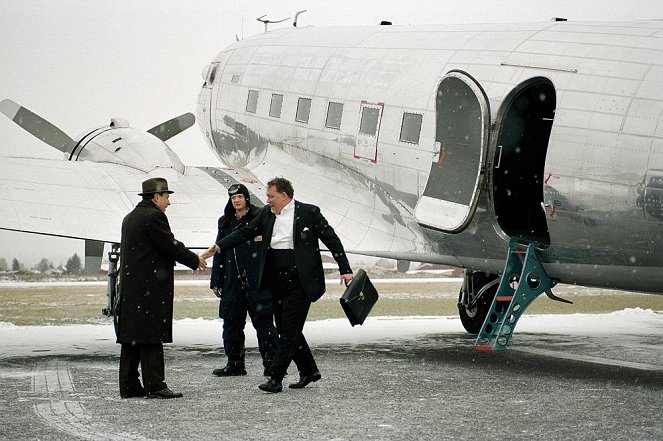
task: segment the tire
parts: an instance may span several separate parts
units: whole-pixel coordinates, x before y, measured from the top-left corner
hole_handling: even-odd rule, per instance
[[[466,331],[471,334],[476,335],[480,332],[487,315],[489,311],[498,288],[499,284],[495,284],[484,292],[482,296],[471,309],[464,307],[460,301],[462,294],[462,287],[459,293],[459,300],[458,305],[461,322]],[[469,276],[474,278],[473,284],[468,285],[474,287],[476,292],[470,294],[470,300],[472,300],[480,288],[500,276],[496,275],[480,273],[474,273]]]

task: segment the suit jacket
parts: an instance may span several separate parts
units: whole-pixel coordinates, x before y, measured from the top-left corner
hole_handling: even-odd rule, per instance
[[[339,266],[340,274],[348,274],[352,273],[349,263],[342,244],[335,232],[321,213],[319,207],[311,204],[306,204],[295,200],[293,235],[293,241],[295,260],[298,276],[305,292],[312,302],[320,298],[326,289],[318,239],[326,246]],[[244,226],[217,242],[222,251],[234,247],[243,242],[254,238],[259,235],[263,235],[263,244],[259,277],[259,283],[261,287],[269,287],[264,279],[267,256],[269,252],[275,218],[269,205],[265,205],[261,210],[258,216]]]
[[[172,342],[172,328],[175,260],[193,269],[197,268],[199,260],[197,255],[175,239],[171,231],[166,215],[150,201],[143,200],[123,219],[120,254],[120,298],[118,319],[117,342],[142,344],[165,343]]]

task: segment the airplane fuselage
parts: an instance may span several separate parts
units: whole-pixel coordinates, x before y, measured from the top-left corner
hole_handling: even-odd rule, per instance
[[[205,81],[199,97],[197,117],[206,139],[220,159],[230,166],[249,170],[263,182],[278,174],[293,181],[296,199],[319,204],[350,252],[397,259],[441,263],[494,273],[501,272],[510,238],[539,244],[539,254],[548,274],[564,283],[662,293],[663,238],[663,22],[606,23],[550,22],[546,23],[455,26],[381,26],[358,28],[294,28],[274,30],[233,44],[216,56],[204,73]]]

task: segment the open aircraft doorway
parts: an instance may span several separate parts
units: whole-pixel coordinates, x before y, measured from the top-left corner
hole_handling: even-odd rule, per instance
[[[475,211],[482,182],[488,141],[490,118],[489,104],[483,90],[473,78],[461,71],[451,71],[439,83],[436,96],[436,131],[434,155],[425,189],[415,208],[415,217],[420,224],[450,233],[456,233],[465,229]]]
[[[533,241],[545,246],[551,245],[544,208],[543,179],[546,154],[554,118],[556,103],[556,93],[553,84],[547,78],[537,77],[524,82],[507,96],[498,115],[497,141],[493,166],[493,196],[496,219],[503,232],[510,237],[527,241]]]

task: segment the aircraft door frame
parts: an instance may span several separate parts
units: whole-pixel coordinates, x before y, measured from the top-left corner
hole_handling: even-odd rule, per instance
[[[469,224],[475,212],[484,178],[490,130],[490,106],[485,92],[476,80],[465,72],[455,70],[449,72],[441,79],[436,88],[436,124],[435,147],[431,167],[425,188],[415,208],[415,218],[422,225],[449,233],[457,233],[463,231]]]
[[[497,225],[505,237],[514,238],[522,242],[535,242],[541,247],[550,246],[550,237],[545,209],[545,191],[551,192],[555,189],[545,183],[544,174],[547,152],[555,116],[557,94],[554,84],[549,78],[538,76],[527,79],[516,86],[504,99],[497,113],[494,134],[495,146],[491,177],[491,196]]]

